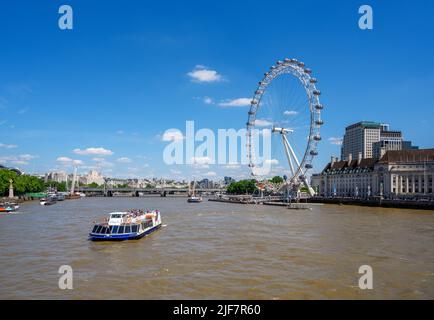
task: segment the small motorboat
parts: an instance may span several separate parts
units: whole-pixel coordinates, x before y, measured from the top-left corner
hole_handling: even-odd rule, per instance
[[[131,210],[126,212],[113,212],[109,214],[109,218],[104,219],[103,221],[99,223],[95,222],[92,230],[89,235],[89,240],[94,241],[118,241],[139,239],[157,230],[161,227],[161,216],[159,210],[147,211],[145,212],[141,210]]]
[[[65,195],[62,193],[58,193],[56,194],[57,200],[58,201],[64,201],[65,199]]]
[[[73,200],[80,199],[81,198],[79,194],[70,194],[66,196],[65,195],[65,199],[69,200]]]
[[[40,205],[46,206],[55,204],[56,202],[57,204],[57,198],[53,197],[48,197],[44,198],[41,198],[40,201]]]
[[[187,201],[189,203],[199,203],[203,201],[202,197],[198,195],[196,195],[195,187],[196,181],[194,180],[191,188],[191,184],[189,184],[189,189]]]
[[[10,212],[14,212],[18,210],[19,209],[19,205],[16,203],[4,202],[6,203],[0,203],[0,212],[5,212],[9,213]]]
[[[187,202],[192,203],[198,203],[203,201],[202,197],[200,196],[190,196],[189,198],[188,196]]]

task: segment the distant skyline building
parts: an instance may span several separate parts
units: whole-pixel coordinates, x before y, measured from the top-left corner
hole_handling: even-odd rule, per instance
[[[350,160],[361,157],[363,159],[370,158],[379,159],[388,151],[411,150],[418,149],[418,147],[412,146],[412,141],[404,141],[402,132],[390,130],[389,124],[381,123],[370,121],[361,121],[347,127],[345,132],[341,149],[341,160]]]
[[[225,176],[224,179],[224,184],[225,186],[229,185],[234,182],[235,182],[235,179],[231,178],[233,177]]]
[[[347,160],[354,157],[359,157],[359,152],[362,158],[373,158],[373,152],[372,148],[374,143],[380,141],[380,134],[382,125],[380,123],[369,121],[362,121],[346,127],[342,145],[341,150],[341,160]]]
[[[68,174],[64,172],[50,172],[46,174],[45,175],[45,182],[51,181],[58,182],[64,182],[68,181]]]
[[[84,175],[79,178],[80,183],[86,184],[90,184],[95,183],[99,185],[103,185],[105,181],[103,176],[102,175],[102,174],[95,170],[91,170],[87,175]]]

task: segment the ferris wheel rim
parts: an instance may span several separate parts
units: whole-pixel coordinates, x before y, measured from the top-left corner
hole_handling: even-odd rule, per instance
[[[318,143],[321,139],[320,130],[321,125],[324,123],[321,119],[321,111],[323,107],[320,102],[319,97],[321,93],[316,87],[317,79],[311,76],[312,70],[306,67],[304,63],[294,59],[287,58],[283,61],[279,61],[267,71],[262,79],[259,83],[251,101],[250,108],[248,115],[247,130],[248,134],[247,151],[247,155],[252,176],[255,176],[254,170],[255,164],[253,159],[252,142],[252,132],[255,128],[256,116],[261,104],[262,98],[270,84],[279,77],[284,74],[290,74],[297,78],[303,86],[308,99],[308,103],[310,116],[309,127],[309,134],[303,156],[298,166],[296,171],[289,180],[289,183],[293,183],[311,169],[314,157],[318,155],[317,147]]]

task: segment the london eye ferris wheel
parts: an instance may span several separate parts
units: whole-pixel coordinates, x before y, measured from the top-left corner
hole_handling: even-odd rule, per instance
[[[306,67],[304,63],[297,60],[287,58],[282,61],[278,61],[265,73],[254,94],[248,114],[247,131],[247,157],[253,176],[260,176],[257,153],[255,149],[254,136],[258,129],[269,129],[271,146],[271,159],[266,159],[273,167],[270,172],[284,174],[287,178],[285,185],[298,190],[303,184],[307,189],[309,194],[314,196],[314,190],[310,187],[307,177],[309,170],[313,168],[312,161],[318,154],[318,143],[321,139],[320,129],[324,122],[321,118],[322,105],[319,98],[321,93],[316,87],[317,79],[312,76],[312,70]]]

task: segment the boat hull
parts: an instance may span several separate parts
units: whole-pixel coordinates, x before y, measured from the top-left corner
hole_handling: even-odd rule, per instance
[[[90,233],[89,236],[89,240],[94,241],[119,241],[132,240],[136,240],[148,235],[161,228],[161,222],[160,224],[153,227],[139,234],[140,233],[119,234],[113,234],[115,235],[108,234],[102,235],[104,234],[98,234]]]

